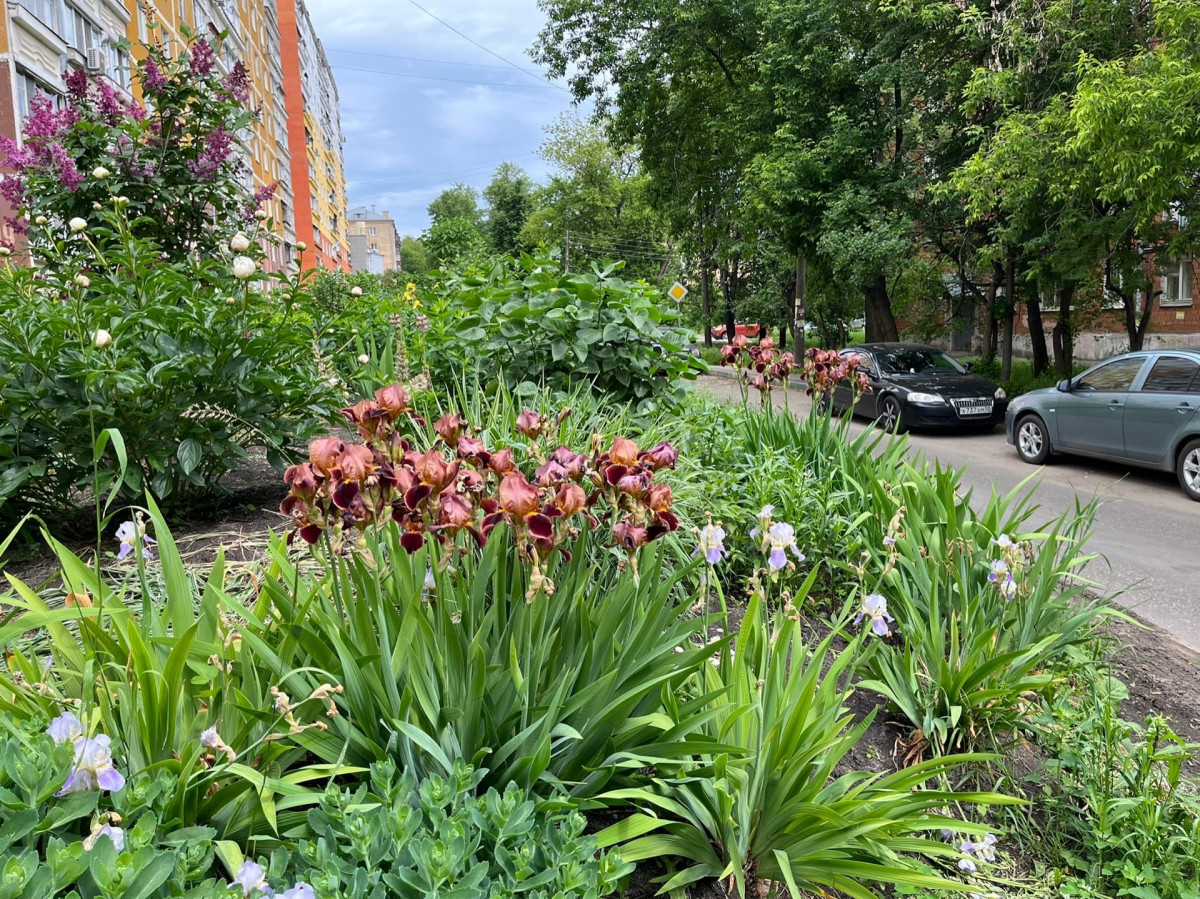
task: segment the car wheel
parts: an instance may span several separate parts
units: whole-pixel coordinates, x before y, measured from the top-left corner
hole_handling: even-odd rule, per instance
[[[879,411],[876,420],[876,425],[888,432],[897,433],[903,433],[906,429],[900,404],[896,397],[889,395],[882,398],[879,403]]]
[[[1015,440],[1017,452],[1020,458],[1027,463],[1037,465],[1045,464],[1050,456],[1051,448],[1047,429],[1044,421],[1038,415],[1027,415],[1016,421]]]
[[[1200,439],[1194,439],[1184,446],[1179,455],[1176,468],[1179,482],[1184,491],[1192,500],[1200,501]]]
[[[834,417],[840,416],[840,412],[836,404],[827,393],[823,393],[818,400],[816,404],[816,410],[818,414],[823,415],[830,414]]]

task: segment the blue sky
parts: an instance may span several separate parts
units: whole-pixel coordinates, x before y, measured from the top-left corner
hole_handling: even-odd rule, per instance
[[[344,0],[307,0],[308,8],[333,68],[340,95],[349,204],[389,210],[401,234],[419,234],[428,224],[426,205],[446,187],[461,180],[482,189],[499,163],[508,160],[523,166],[536,181],[545,178],[546,166],[535,154],[543,138],[542,128],[572,107],[570,95],[505,64],[439,23],[406,0],[379,0],[349,3]],[[544,20],[534,0],[417,0],[424,7],[487,48],[528,70],[540,71],[526,54]],[[413,75],[430,76],[445,80],[405,77]]]

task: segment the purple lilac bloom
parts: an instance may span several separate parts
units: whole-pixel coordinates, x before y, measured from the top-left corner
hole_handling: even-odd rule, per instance
[[[210,179],[216,174],[229,157],[232,145],[232,137],[226,132],[222,126],[218,126],[207,139],[203,149],[196,159],[188,162],[187,167],[194,176],[200,179]]]
[[[82,737],[84,733],[84,728],[81,721],[72,713],[68,711],[52,720],[46,732],[57,744],[74,741]]]
[[[75,103],[80,103],[86,99],[89,87],[86,71],[81,68],[75,68],[64,74],[64,81],[69,95]]]
[[[126,779],[114,768],[111,752],[111,739],[106,735],[100,734],[93,738],[80,738],[74,741],[75,757],[71,773],[57,795],[63,795],[74,792],[89,792],[97,790],[116,792],[123,788]]]
[[[195,41],[191,47],[190,71],[194,75],[201,77],[209,75],[215,66],[216,58],[212,47],[204,38]]]
[[[726,534],[725,530],[719,525],[708,524],[700,532],[698,544],[693,555],[703,554],[708,564],[715,565],[729,554],[723,544]]]
[[[147,93],[154,94],[159,94],[164,90],[168,83],[166,78],[153,58],[146,58],[143,69],[143,88]]]
[[[889,632],[889,624],[895,620],[888,611],[886,598],[879,594],[869,594],[864,597],[859,613],[854,620],[855,625],[868,617],[871,621],[871,631],[878,636],[886,636]]]
[[[254,861],[247,860],[243,863],[234,879],[233,884],[241,886],[244,898],[248,899],[255,890],[271,895],[271,891],[266,881],[264,869]]]
[[[248,101],[249,97],[248,82],[249,84],[248,71],[240,60],[223,80],[222,85],[237,101],[244,103]]]

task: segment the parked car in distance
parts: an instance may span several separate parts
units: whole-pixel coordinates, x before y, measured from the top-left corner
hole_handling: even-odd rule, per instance
[[[849,385],[838,386],[833,395],[834,412],[851,410],[854,414],[874,419],[883,429],[901,432],[909,428],[992,428],[1004,420],[1007,403],[1005,392],[992,381],[975,374],[941,350],[924,345],[904,343],[870,343],[847,347],[840,353],[858,355],[858,370],[866,374],[869,388],[855,403]]]
[[[1072,379],[1062,380],[1056,387],[1033,391],[1013,400],[1006,415],[1006,438],[1024,462],[1044,465],[1054,454],[1067,453],[1120,462],[1139,467],[1175,472],[1183,491],[1192,499],[1200,502],[1200,348],[1127,353],[1099,364]]]

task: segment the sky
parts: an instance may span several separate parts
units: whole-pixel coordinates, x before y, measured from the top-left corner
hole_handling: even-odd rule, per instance
[[[543,128],[571,108],[571,95],[492,56],[423,11],[411,0],[306,0],[309,11],[331,64],[339,90],[349,206],[389,211],[401,234],[419,235],[428,225],[427,205],[445,188],[460,180],[482,189],[499,163],[509,160],[524,167],[535,181],[543,181],[548,170],[536,152],[543,139]],[[535,74],[542,72],[526,55],[544,21],[535,0],[415,0],[421,6],[499,56]]]

